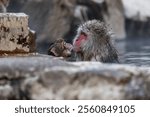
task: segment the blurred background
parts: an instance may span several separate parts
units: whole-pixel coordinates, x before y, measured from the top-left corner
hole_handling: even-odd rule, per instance
[[[77,27],[82,23],[88,20],[94,19],[98,19],[103,21],[111,27],[114,34],[115,45],[117,48],[120,58],[121,63],[128,64],[132,64],[140,66],[149,66],[150,64],[150,6],[150,0],[11,0],[7,9],[8,12],[24,12],[29,15],[29,24],[30,28],[36,31],[37,35],[37,51],[40,53],[46,54],[49,46],[53,41],[62,36],[66,41],[71,43],[74,36],[75,36]]]

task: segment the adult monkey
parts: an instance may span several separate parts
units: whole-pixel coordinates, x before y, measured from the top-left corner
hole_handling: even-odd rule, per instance
[[[116,50],[112,44],[111,39],[111,35],[108,30],[105,24],[104,23],[97,20],[90,20],[92,21],[88,21],[81,25],[79,27],[77,31],[77,35],[75,37],[73,41],[73,47],[76,54],[76,60],[79,61],[99,61],[105,63],[118,63],[118,55]]]

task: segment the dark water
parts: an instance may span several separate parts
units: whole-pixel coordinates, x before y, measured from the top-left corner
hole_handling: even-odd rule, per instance
[[[120,59],[121,63],[128,64],[130,64],[140,66],[150,66],[150,37],[149,39],[147,38],[145,39],[128,39],[116,41],[117,50],[118,50],[120,55]]]

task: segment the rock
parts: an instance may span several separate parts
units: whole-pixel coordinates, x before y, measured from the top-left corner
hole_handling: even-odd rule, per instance
[[[47,23],[44,28],[43,32],[47,34],[48,34],[48,39],[52,42],[54,42],[57,38],[62,37],[63,37],[68,34],[71,28],[71,24],[73,20],[73,17],[74,7],[76,3],[76,0],[53,0],[52,2],[53,8],[48,10],[50,11],[47,20],[46,18]],[[47,38],[46,36],[45,39]]]
[[[111,28],[112,26],[112,31],[114,32],[115,38],[120,39],[122,39],[126,37],[125,25],[125,21],[124,12],[122,0],[112,0],[114,1],[110,0],[105,0],[107,7],[106,5],[107,9],[107,13],[105,15],[104,13],[105,22],[110,25]]]
[[[79,62],[73,63],[62,61],[56,58],[49,56],[39,55],[34,56],[26,57],[17,57],[1,58],[0,63],[0,99],[150,99],[150,93],[149,95],[150,85],[150,68],[144,68],[140,67],[123,65],[109,64],[104,64],[97,62]]]
[[[0,35],[0,53],[1,55],[6,54],[12,54],[23,53],[27,53],[34,52],[35,50],[35,44],[34,46],[35,39],[34,34],[36,32],[30,31],[30,30],[28,26],[28,16],[22,13],[7,13],[5,14],[0,14],[0,30],[1,28]]]

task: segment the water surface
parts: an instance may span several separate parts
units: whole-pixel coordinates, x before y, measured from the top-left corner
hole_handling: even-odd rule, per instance
[[[140,66],[150,66],[150,37],[149,39],[147,38],[145,39],[127,39],[116,41],[117,50],[118,50],[120,57],[120,59],[121,63],[128,64],[130,64]]]

